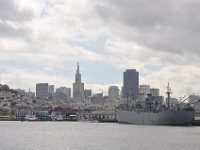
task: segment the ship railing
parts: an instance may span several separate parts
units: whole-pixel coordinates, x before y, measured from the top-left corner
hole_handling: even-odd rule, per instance
[[[161,110],[153,109],[129,109],[130,111],[143,112],[152,112],[156,113],[160,111]]]

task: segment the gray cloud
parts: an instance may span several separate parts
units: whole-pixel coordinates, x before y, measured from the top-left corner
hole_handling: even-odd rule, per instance
[[[30,35],[31,37],[32,32],[30,28],[26,27],[25,27],[22,25],[21,25],[18,27],[14,27],[11,25],[5,22],[0,22],[0,33],[1,37],[14,38],[22,38],[28,40],[32,39],[31,38]]]
[[[200,12],[200,1],[192,0],[181,0],[175,1],[171,0],[167,1],[163,0],[122,0],[111,0],[107,1],[105,0],[103,1],[95,1],[95,8],[98,15],[99,15],[106,25],[110,26],[110,29],[117,31],[118,36],[124,36],[124,38],[135,41],[137,43],[149,48],[156,50],[179,54],[183,56],[190,51],[192,55],[193,54],[200,56],[200,50],[199,52],[200,44],[199,40],[200,38],[200,20],[198,15]],[[126,30],[126,36],[124,34]]]
[[[33,12],[30,10],[23,8],[25,9],[20,9],[19,4],[18,6],[17,1],[11,0],[0,0],[0,38],[21,38],[27,40],[31,40],[32,33],[32,29],[26,25],[25,24],[33,18]]]
[[[8,20],[11,21],[24,21],[31,20],[33,16],[32,12],[30,10],[26,9],[20,10],[18,5],[17,4],[14,0],[0,0],[0,19],[4,21]]]

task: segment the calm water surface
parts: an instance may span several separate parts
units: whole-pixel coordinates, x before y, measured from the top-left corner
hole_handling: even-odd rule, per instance
[[[200,150],[200,126],[193,127],[191,126],[182,127],[174,126],[153,126],[129,125],[113,123],[99,123],[77,122],[0,122],[0,150]]]

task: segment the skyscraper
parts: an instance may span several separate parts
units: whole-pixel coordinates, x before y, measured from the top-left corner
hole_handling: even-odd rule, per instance
[[[134,100],[138,98],[139,90],[139,72],[138,72],[134,69],[128,69],[124,72],[123,77],[123,97],[130,98],[134,99]]]
[[[47,99],[48,97],[48,83],[37,83],[36,86],[36,97],[44,99]]]
[[[74,100],[79,101],[85,100],[84,99],[84,83],[81,82],[81,76],[79,68],[79,64],[77,62],[77,68],[75,76],[75,83],[73,83],[73,96]]]

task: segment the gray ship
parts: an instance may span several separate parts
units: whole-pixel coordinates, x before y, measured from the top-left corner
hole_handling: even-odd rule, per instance
[[[168,88],[167,92],[166,92],[168,96],[167,101],[167,107],[163,105],[147,105],[150,107],[143,108],[139,105],[137,104],[133,107],[125,107],[125,105],[123,105],[119,106],[116,110],[116,114],[118,122],[121,123],[137,124],[150,125],[186,125],[191,124],[194,118],[194,109],[191,107],[186,105],[186,106],[177,105],[173,107],[170,106],[170,94],[171,92],[168,83]],[[152,101],[151,102],[150,104],[156,103]]]

